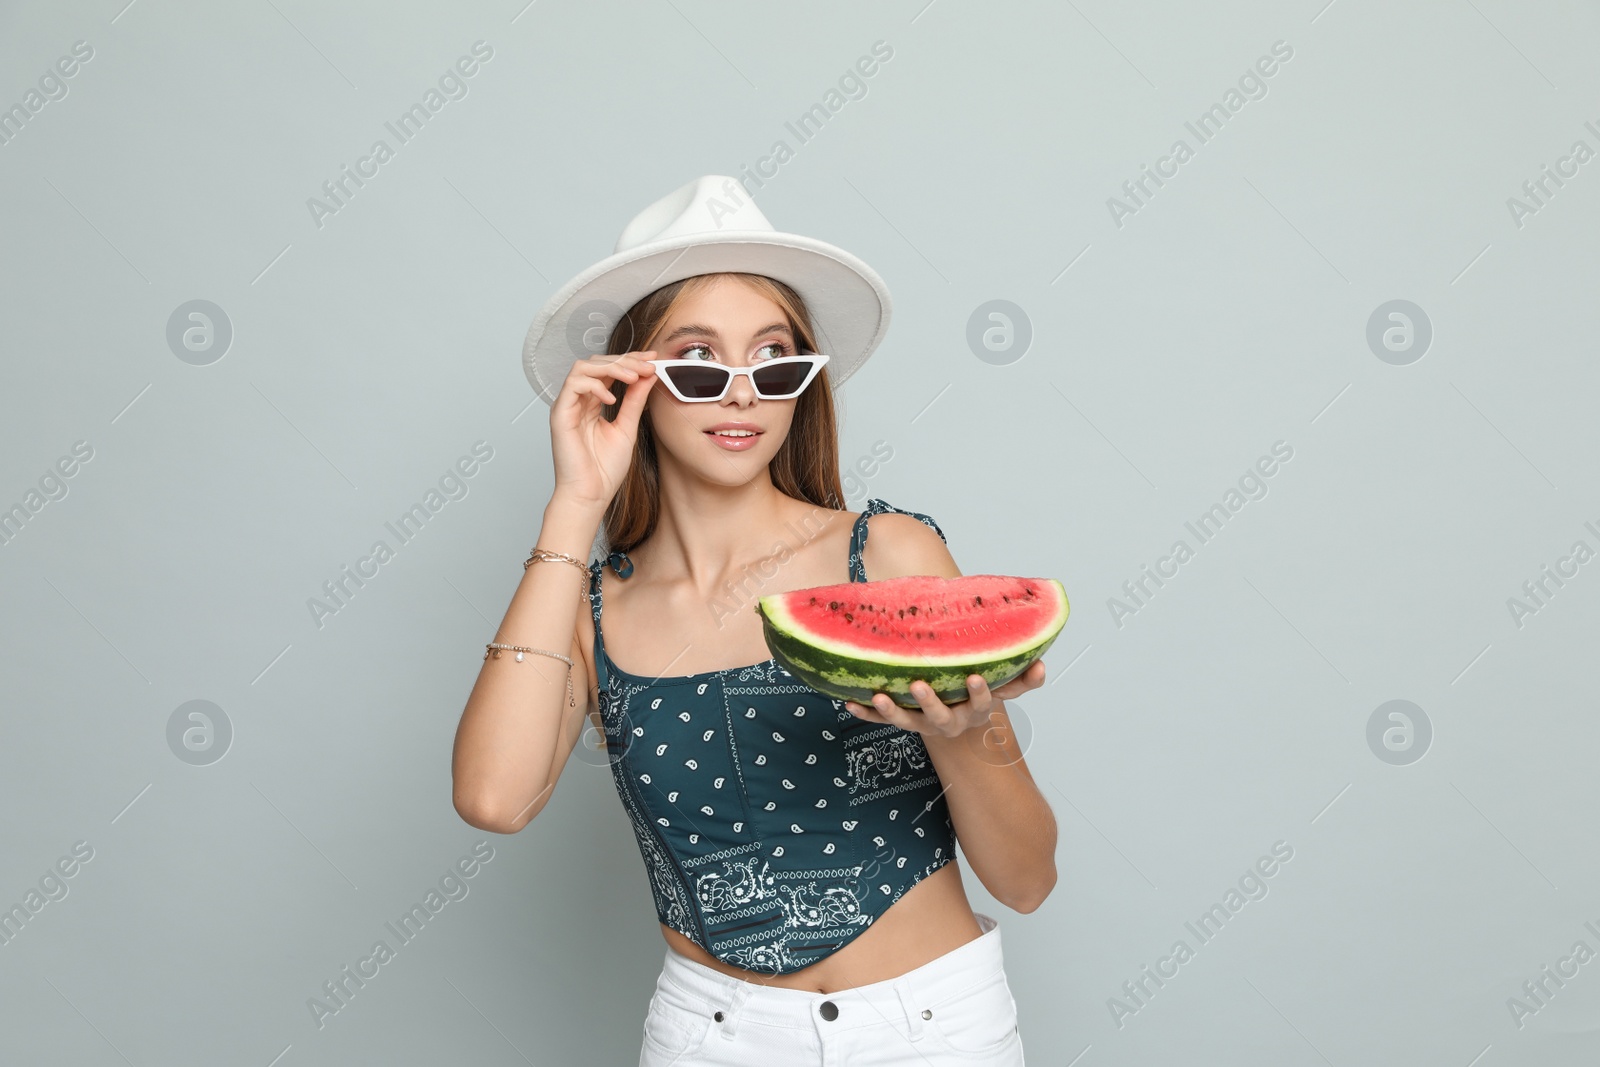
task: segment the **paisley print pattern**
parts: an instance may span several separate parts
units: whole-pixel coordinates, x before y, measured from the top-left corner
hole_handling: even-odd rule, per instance
[[[915,885],[954,858],[955,836],[943,788],[919,734],[854,718],[840,702],[802,684],[774,661],[679,677],[645,678],[621,671],[605,652],[601,623],[603,563],[594,561],[589,592],[600,686],[599,706],[614,782],[636,837],[660,921],[731,965],[762,973],[785,974],[810,965],[849,943]],[[944,536],[932,518],[869,498],[852,530],[849,571],[851,581],[867,581],[862,558],[869,516],[889,510],[912,515]],[[632,561],[618,551],[605,562],[618,577],[632,573]]]

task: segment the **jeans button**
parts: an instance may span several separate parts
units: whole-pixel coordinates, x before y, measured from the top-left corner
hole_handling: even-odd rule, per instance
[[[825,1020],[831,1021],[837,1018],[838,1014],[838,1008],[831,1000],[822,1002],[819,1008],[820,1013]]]
[[[715,1021],[720,1022],[724,1020],[724,1015],[722,1011],[719,1010],[714,1013],[714,1017]]]

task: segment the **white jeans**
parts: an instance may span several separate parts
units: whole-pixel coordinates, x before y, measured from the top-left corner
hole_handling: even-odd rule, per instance
[[[826,994],[736,979],[688,958],[669,947],[645,1021],[639,1067],[939,1067],[982,1064],[994,1067],[1025,1067],[1015,1003],[1005,976],[998,922],[986,914],[976,913],[982,935],[899,977]]]

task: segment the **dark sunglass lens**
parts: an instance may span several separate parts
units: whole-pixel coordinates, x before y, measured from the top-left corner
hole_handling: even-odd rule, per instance
[[[659,369],[684,396],[692,398],[715,398],[723,393],[729,377],[728,371],[721,366],[710,364],[702,367],[686,366],[672,366]]]
[[[771,396],[782,396],[796,392],[801,386],[811,368],[810,361],[792,360],[784,360],[771,365],[757,368],[752,376],[759,394]]]

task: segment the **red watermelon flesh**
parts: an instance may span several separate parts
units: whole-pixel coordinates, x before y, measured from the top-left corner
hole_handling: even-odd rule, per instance
[[[951,578],[916,576],[815,587],[762,597],[757,604],[769,648],[783,667],[819,691],[838,698],[867,703],[874,692],[886,692],[902,706],[920,707],[909,691],[911,681],[922,679],[948,704],[969,698],[965,678],[979,673],[993,689],[1020,674],[1049,647],[1065,623],[1069,607],[1064,587],[1055,579],[985,574]]]

